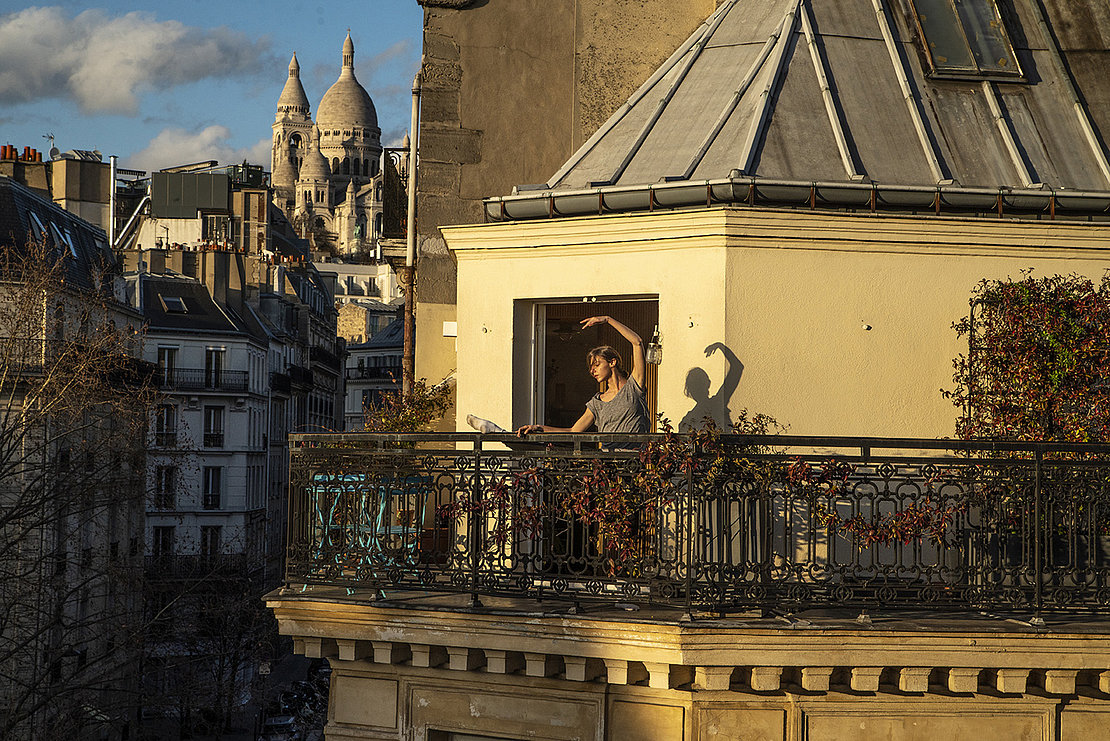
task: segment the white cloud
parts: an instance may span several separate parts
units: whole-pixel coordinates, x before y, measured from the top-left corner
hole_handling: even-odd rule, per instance
[[[125,167],[150,171],[156,171],[162,168],[208,160],[215,160],[224,165],[237,164],[245,160],[250,163],[264,166],[269,170],[272,139],[266,136],[247,148],[235,148],[228,143],[232,132],[223,125],[211,125],[199,131],[190,131],[180,128],[166,128],[151,140],[145,148],[127,157],[123,162]]]
[[[242,33],[223,27],[204,29],[187,26],[175,20],[159,21],[150,13],[137,11],[114,17],[97,8],[71,16],[59,7],[33,7],[0,17],[0,103],[22,103],[44,98],[64,98],[74,100],[85,113],[107,112],[136,114],[139,96],[146,90],[167,88],[208,78],[238,77],[260,72],[273,64],[267,40],[253,40]]]
[[[361,76],[364,76],[367,81],[371,81],[384,67],[397,60],[404,60],[413,55],[413,45],[411,39],[403,39],[393,44],[386,49],[372,56],[365,62],[357,65]]]

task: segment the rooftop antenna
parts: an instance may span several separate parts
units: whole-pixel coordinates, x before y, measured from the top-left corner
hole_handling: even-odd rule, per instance
[[[57,158],[61,151],[57,149],[55,145],[55,138],[52,132],[42,136],[50,142],[49,156],[52,160]]]

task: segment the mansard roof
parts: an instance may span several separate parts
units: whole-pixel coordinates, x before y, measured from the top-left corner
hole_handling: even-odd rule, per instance
[[[736,178],[783,181],[935,187],[1110,192],[1106,139],[1110,129],[1110,7],[1102,0],[970,0],[961,3],[999,32],[1000,42],[955,13],[944,0],[727,0],[541,189],[558,190]],[[973,69],[953,69],[931,24],[946,11],[948,24],[962,22],[975,54],[981,46],[1003,49]]]
[[[50,250],[49,254],[62,261],[67,285],[111,295],[113,291],[111,277],[120,273],[117,258],[108,245],[105,232],[99,227],[58,206],[48,198],[9,177],[0,175],[0,243],[20,248],[32,241],[40,242]]]

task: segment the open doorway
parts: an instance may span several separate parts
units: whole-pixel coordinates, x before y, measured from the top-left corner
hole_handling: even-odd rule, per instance
[[[633,299],[537,303],[535,318],[536,344],[536,377],[534,387],[537,391],[533,416],[536,422],[569,428],[582,415],[587,401],[599,390],[598,385],[589,375],[586,366],[586,355],[589,350],[600,345],[611,345],[620,353],[626,369],[631,367],[630,344],[610,326],[601,325],[580,331],[580,321],[590,316],[609,315],[639,333],[646,345],[651,339],[658,322],[658,298]],[[645,395],[654,432],[657,398],[657,367],[648,363],[645,374]]]

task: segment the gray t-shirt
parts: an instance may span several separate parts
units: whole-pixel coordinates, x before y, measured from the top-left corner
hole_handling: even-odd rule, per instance
[[[592,413],[599,433],[645,433],[649,431],[648,410],[643,391],[631,376],[626,379],[625,384],[610,401],[603,401],[599,392],[587,402],[586,406]]]

